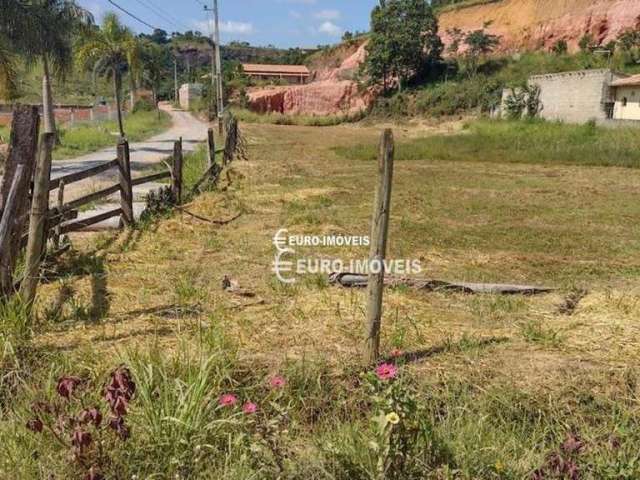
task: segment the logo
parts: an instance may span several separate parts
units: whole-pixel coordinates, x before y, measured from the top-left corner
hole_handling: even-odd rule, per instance
[[[294,262],[285,260],[284,257],[295,254],[295,250],[289,246],[288,231],[287,229],[281,229],[273,236],[273,243],[276,249],[276,253],[273,264],[273,271],[279,281],[285,284],[292,284],[296,282],[296,278],[291,278],[284,276],[293,273]]]
[[[339,258],[313,257],[296,258],[296,250],[292,247],[312,247],[316,248],[331,247],[370,247],[370,238],[366,236],[355,236],[333,235],[324,236],[302,235],[289,235],[289,230],[282,228],[273,236],[273,243],[276,250],[272,270],[280,282],[290,285],[296,283],[296,275],[313,274],[321,274],[328,275],[346,272],[363,274],[385,272],[403,275],[421,273],[421,262],[417,260],[402,259],[396,260],[366,259],[353,259],[345,261]]]

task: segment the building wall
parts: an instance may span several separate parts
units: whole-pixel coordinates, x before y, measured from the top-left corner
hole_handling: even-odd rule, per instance
[[[182,109],[188,110],[194,106],[194,102],[196,102],[202,98],[203,94],[203,85],[195,83],[193,84],[184,84],[180,87],[179,92],[179,102]]]
[[[619,87],[615,88],[615,96],[614,119],[619,120],[640,120],[640,86],[630,86],[626,87]],[[626,97],[626,107],[624,104],[624,100]]]
[[[584,71],[532,76],[529,80],[529,85],[536,85],[540,87],[541,117],[548,120],[558,120],[570,123],[584,123],[592,119],[602,120],[607,118],[607,103],[612,103],[613,99],[609,83],[620,76],[608,70],[588,70]]]

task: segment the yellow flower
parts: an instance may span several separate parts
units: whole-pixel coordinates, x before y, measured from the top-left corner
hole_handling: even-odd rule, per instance
[[[386,420],[390,423],[394,425],[398,424],[400,422],[400,418],[397,413],[393,412],[390,413],[386,415]]]

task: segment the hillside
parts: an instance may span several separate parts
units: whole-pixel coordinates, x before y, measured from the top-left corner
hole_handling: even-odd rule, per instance
[[[481,28],[486,22],[492,22],[488,30],[502,37],[501,48],[503,52],[526,50],[548,49],[559,40],[566,40],[571,51],[578,51],[578,42],[586,34],[591,34],[598,43],[603,44],[615,39],[620,32],[626,29],[640,25],[640,2],[636,0],[504,0],[500,1],[468,6],[454,6],[444,9],[439,17],[441,31],[446,44],[447,39],[446,31],[455,27],[465,31]]]

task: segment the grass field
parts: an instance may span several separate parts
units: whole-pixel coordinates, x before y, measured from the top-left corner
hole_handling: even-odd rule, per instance
[[[243,216],[223,227],[179,213],[145,229],[73,239],[76,246],[50,274],[38,306],[39,319],[31,339],[14,307],[2,313],[5,348],[0,417],[0,477],[31,478],[83,475],[88,465],[98,465],[108,478],[351,479],[518,479],[527,478],[640,479],[637,445],[640,440],[639,302],[640,238],[638,225],[640,169],[591,165],[593,144],[605,152],[617,151],[623,165],[633,165],[637,140],[620,141],[626,133],[588,132],[544,125],[479,123],[457,134],[429,137],[433,131],[406,124],[394,128],[398,148],[391,213],[389,257],[421,259],[425,277],[452,280],[516,282],[556,287],[552,294],[529,297],[430,293],[395,287],[385,292],[383,346],[386,355],[399,348],[397,379],[380,380],[360,367],[365,292],[331,287],[322,275],[305,275],[293,286],[278,284],[271,271],[274,232],[285,227],[293,234],[368,235],[376,164],[370,160],[382,127],[356,124],[321,128],[243,123],[249,146],[249,162],[237,161],[217,189],[194,199],[186,208],[202,217],[223,221],[243,212]],[[33,401],[46,400],[73,414],[83,406],[97,405],[106,410],[101,391],[112,369],[126,363],[138,387],[125,416],[131,435],[124,444],[110,430],[89,429],[102,447],[86,446],[82,463],[70,460],[71,447],[57,442],[50,431],[35,435],[23,426],[34,416]],[[297,253],[347,259],[367,257],[366,247],[301,249]],[[71,401],[56,400],[56,380],[64,374],[83,379]],[[238,282],[241,294],[219,287],[225,275]],[[528,142],[500,161],[504,143],[518,146],[514,138]],[[245,400],[258,404],[257,414],[241,413]],[[588,293],[572,312],[572,301],[583,288]],[[204,150],[186,161],[203,163]],[[549,155],[536,145],[541,141],[552,147]]]
[[[61,144],[54,152],[54,159],[62,159],[71,158],[102,149],[117,143],[118,129],[116,120],[92,124],[86,124],[60,129]],[[137,113],[126,116],[124,120],[124,128],[129,141],[140,141],[159,133],[170,126],[171,122],[168,114],[161,112],[160,116],[154,111],[142,111]]]
[[[493,121],[486,120],[472,122],[466,126],[466,130],[460,133],[453,138],[442,136],[414,139],[401,145],[398,149],[398,160],[421,160],[428,159],[446,161],[542,164],[551,165],[616,166],[635,168],[640,167],[640,137],[636,128],[606,129],[591,124],[581,125],[570,125],[551,123],[537,120],[527,121]],[[369,144],[362,144],[336,148],[337,153],[351,160],[372,160],[376,158],[376,146]]]

